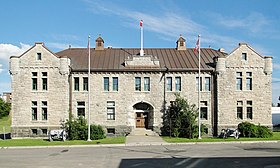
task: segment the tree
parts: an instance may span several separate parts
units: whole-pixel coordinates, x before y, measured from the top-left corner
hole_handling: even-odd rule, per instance
[[[8,116],[11,109],[11,104],[9,103],[4,102],[4,100],[0,98],[0,118],[7,116]]]
[[[169,129],[165,132],[169,132],[172,136],[177,137],[179,137],[194,138],[198,136],[198,125],[197,121],[198,115],[198,110],[195,104],[189,104],[189,102],[178,94],[175,94],[176,98],[174,102],[171,103],[169,108],[167,111],[166,117],[169,122],[167,121]],[[165,128],[167,128],[166,125]]]

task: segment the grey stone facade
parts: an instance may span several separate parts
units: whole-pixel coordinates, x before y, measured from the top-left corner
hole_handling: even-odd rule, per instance
[[[151,55],[147,55],[143,57],[135,55],[122,61],[128,66],[134,66],[140,68],[146,66],[160,69],[158,70],[150,70],[146,67],[144,67],[145,71],[116,71],[112,70],[92,71],[90,75],[90,89],[91,123],[102,125],[107,131],[114,130],[115,135],[123,135],[136,128],[136,116],[137,112],[144,112],[148,119],[145,127],[151,129],[159,133],[162,126],[162,119],[164,111],[164,100],[167,107],[170,101],[174,101],[175,97],[174,93],[179,93],[191,103],[197,104],[198,96],[196,79],[198,75],[197,69],[186,70],[182,71],[178,70],[167,71],[163,68],[160,68],[160,59]],[[73,114],[74,118],[78,116],[78,109],[83,108],[86,119],[88,116],[88,91],[84,87],[83,80],[88,77],[87,71],[76,71],[70,68],[72,63],[70,59],[66,57],[61,57],[51,52],[41,43],[36,43],[32,48],[20,56],[12,56],[10,60],[10,71],[12,79],[12,92],[13,96],[12,105],[12,137],[29,137],[46,136],[46,130],[61,128],[61,123],[69,118],[69,111]],[[202,70],[201,76],[202,80],[201,103],[202,107],[207,108],[207,115],[200,121],[208,127],[208,135],[217,135],[222,128],[235,127],[241,122],[246,121],[267,126],[271,126],[271,87],[272,57],[262,57],[246,44],[242,43],[231,53],[223,57],[215,58],[212,63],[216,66],[211,70]],[[236,90],[237,80],[237,72],[242,72],[242,90]],[[252,89],[246,91],[247,72],[251,73],[251,81]],[[141,78],[141,91],[135,91],[135,77]],[[168,91],[164,82],[171,77],[172,81],[172,91]],[[144,80],[148,76],[150,80],[150,91],[145,91]],[[181,91],[176,91],[176,85],[175,81],[178,76],[181,80]],[[242,119],[237,119],[237,106],[242,106]],[[104,77],[109,78],[109,90],[104,90]],[[117,77],[118,81],[118,90],[113,91],[113,79]],[[114,119],[108,119],[108,109],[114,109]],[[247,105],[252,109],[252,119],[247,118]],[[37,90],[33,90],[33,78],[37,78]],[[37,108],[37,119],[32,118],[33,108]],[[47,119],[43,120],[43,108],[47,108]],[[43,82],[43,78],[47,78],[47,90],[44,90]],[[209,88],[211,89],[207,90],[205,85],[206,79],[210,79]],[[75,79],[79,79],[79,90],[76,89]],[[186,50],[185,41],[181,39],[184,43],[180,50]],[[242,53],[246,53],[246,60],[243,60]],[[113,107],[108,107],[108,104],[113,102]],[[38,53],[41,53],[41,59],[38,60]],[[47,73],[47,77],[42,73]],[[34,102],[38,102],[35,107]],[[47,101],[47,106],[43,103]],[[37,73],[36,77],[33,72]],[[242,105],[238,105],[242,101]]]

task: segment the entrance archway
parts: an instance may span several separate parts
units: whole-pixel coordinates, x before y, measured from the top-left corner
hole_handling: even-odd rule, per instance
[[[154,113],[153,107],[149,104],[144,102],[142,102],[135,104],[133,107],[135,115],[135,122],[136,128],[142,128],[151,129],[153,127]]]

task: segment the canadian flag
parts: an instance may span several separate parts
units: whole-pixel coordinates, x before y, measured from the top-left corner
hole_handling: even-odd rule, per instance
[[[144,26],[143,25],[143,20],[140,20],[140,27]]]
[[[196,43],[196,47],[195,45],[194,52],[196,53],[199,48],[200,48],[199,43],[199,37]]]

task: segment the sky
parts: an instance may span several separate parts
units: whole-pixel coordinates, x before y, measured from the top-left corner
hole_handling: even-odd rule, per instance
[[[115,48],[140,48],[140,37],[139,22],[142,18],[144,22],[144,48],[174,48],[181,33],[186,40],[187,47],[194,48],[197,39],[197,35],[201,34],[201,47],[210,47],[214,49],[224,48],[228,54],[241,42],[245,42],[255,49],[261,56],[273,56],[272,91],[273,103],[279,103],[278,98],[280,94],[280,47],[278,46],[280,43],[280,1],[276,0],[265,1],[255,0],[213,0],[209,1],[201,0],[103,0],[50,0],[46,1],[32,0],[9,0],[1,3],[0,12],[0,93],[11,91],[11,79],[9,73],[9,56],[18,56],[28,49],[33,46],[35,42],[44,42],[46,47],[52,51],[56,52],[66,49],[71,45],[73,47],[87,47],[88,34],[93,42],[100,34],[105,42],[105,46],[111,46]]]

